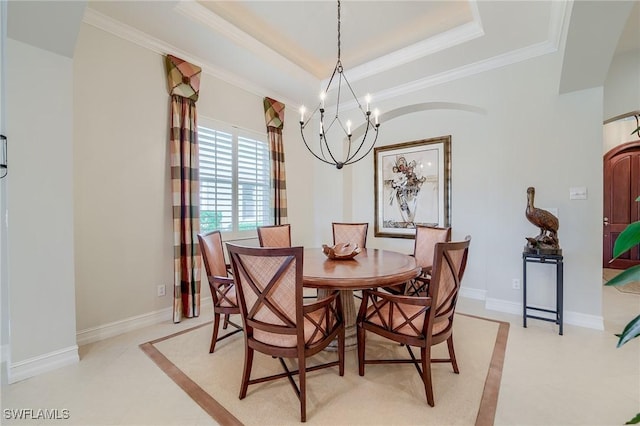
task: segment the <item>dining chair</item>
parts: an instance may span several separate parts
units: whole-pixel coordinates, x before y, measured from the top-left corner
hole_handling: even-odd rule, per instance
[[[260,247],[291,247],[291,229],[290,224],[286,224],[282,225],[275,225],[258,227],[257,230]]]
[[[368,223],[346,223],[332,222],[333,240],[333,244],[350,242],[359,245],[360,248],[366,248],[366,241],[367,237]]]
[[[431,363],[451,362],[454,373],[459,374],[454,348],[453,333],[454,314],[460,285],[466,266],[470,241],[470,236],[465,241],[436,243],[430,286],[428,286],[428,296],[416,296],[396,295],[374,290],[363,290],[363,300],[356,320],[357,330],[359,376],[364,376],[366,364],[410,363],[414,364],[423,382],[428,404],[434,407],[434,398],[431,371]],[[366,359],[365,354],[367,331],[404,345],[408,351],[411,358],[381,359]],[[431,359],[431,347],[446,341],[450,358],[442,359]],[[420,347],[420,360],[416,358],[410,346]]]
[[[300,402],[300,415],[302,423],[306,421],[306,372],[338,366],[340,376],[344,376],[344,360],[345,332],[341,300],[338,292],[334,292],[316,302],[307,305],[303,304],[303,247],[268,248],[244,247],[226,243],[237,285],[239,303],[245,334],[245,358],[239,398],[244,400],[249,385],[287,377],[294,388]],[[281,374],[251,378],[254,355],[254,350],[278,359],[284,370]],[[338,360],[314,365],[307,365],[307,359],[327,347],[337,337],[338,344]],[[293,359],[297,368],[290,368],[283,358]],[[298,385],[294,380],[293,375],[298,375]]]
[[[202,234],[198,234],[198,240],[212,297],[214,310],[213,331],[209,352],[213,353],[217,342],[241,331],[242,327],[229,320],[229,316],[233,314],[239,314],[240,312],[237,302],[234,280],[228,275],[230,265],[226,264],[224,255],[221,234],[218,230]],[[224,319],[223,330],[230,324],[237,329],[219,338],[218,337],[221,315],[224,315]]]
[[[389,292],[394,294],[425,295],[430,278],[430,274],[433,262],[435,246],[438,242],[446,242],[451,241],[451,227],[432,227],[424,225],[416,225],[414,248],[413,256],[415,257],[417,265],[422,268],[421,274],[408,282],[397,286],[384,288]]]
[[[368,223],[350,223],[332,222],[333,244],[350,242],[351,243],[356,244],[361,248],[366,248],[366,241],[367,237]],[[356,291],[359,293],[354,295],[356,298],[361,299],[360,291]]]

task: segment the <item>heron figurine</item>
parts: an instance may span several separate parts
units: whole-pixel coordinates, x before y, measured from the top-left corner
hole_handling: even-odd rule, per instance
[[[534,186],[527,189],[527,198],[526,217],[532,224],[540,229],[540,233],[535,237],[527,237],[528,245],[527,247],[532,250],[559,250],[559,242],[557,234],[559,227],[559,221],[557,217],[548,211],[534,207],[535,190]]]

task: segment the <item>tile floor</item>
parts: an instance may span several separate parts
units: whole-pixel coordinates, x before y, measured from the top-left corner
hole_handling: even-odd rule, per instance
[[[565,325],[564,336],[557,335],[557,325],[532,319],[524,330],[519,316],[485,310],[481,301],[460,299],[458,311],[508,321],[512,324],[509,335],[495,424],[502,425],[622,425],[640,410],[640,339],[633,340],[621,348],[617,348],[614,333],[620,332],[625,324],[640,312],[640,295],[623,293],[607,287],[603,289],[605,332]],[[80,363],[34,377],[1,389],[1,424],[148,425],[208,425],[216,423],[182,391],[138,348],[139,344],[209,320],[208,312],[203,312],[200,318],[189,320],[177,325],[167,322],[80,347]],[[69,419],[41,422],[8,419],[6,409],[58,409],[62,417],[68,409]]]

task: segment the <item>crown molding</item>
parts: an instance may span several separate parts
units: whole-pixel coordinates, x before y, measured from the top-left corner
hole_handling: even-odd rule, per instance
[[[198,2],[182,0],[176,5],[174,9],[186,17],[194,21],[205,25],[214,31],[241,47],[248,50],[257,56],[280,69],[284,72],[297,78],[318,80],[312,74],[255,38],[241,30]]]
[[[385,100],[420,90],[460,79],[544,55],[557,52],[561,42],[563,32],[566,28],[569,17],[567,11],[573,1],[566,2],[552,1],[551,6],[548,34],[545,41],[470,64],[420,79],[375,93],[375,100]],[[354,101],[352,105],[346,105],[347,109],[356,106]]]
[[[480,23],[476,22],[471,22],[420,42],[416,43],[361,65],[350,69],[349,72],[350,79],[354,82],[405,64],[421,58],[474,39],[484,35],[484,31]],[[327,84],[328,79],[322,83]]]
[[[430,87],[453,81],[509,65],[557,51],[557,47],[551,41],[546,41],[540,43],[470,64],[440,73],[429,76],[404,84],[375,93],[375,97],[376,101],[389,99]]]
[[[445,32],[438,34],[438,35],[406,47],[368,62],[350,69],[349,74],[350,80],[354,82],[365,78],[394,68],[460,44],[475,39],[484,35],[484,30],[480,21],[478,17],[478,19]],[[322,81],[323,86],[328,83],[328,79]]]
[[[219,67],[211,64],[202,59],[159,39],[153,37],[137,29],[127,25],[94,10],[90,8],[86,8],[83,22],[87,24],[161,55],[171,54],[191,63],[196,64],[202,68],[203,72],[260,97],[274,97],[280,100],[286,104],[296,104],[296,102],[284,96],[276,94],[272,91],[253,83]]]
[[[480,61],[380,91],[371,94],[377,101],[389,99],[441,84],[449,82],[547,54],[556,52],[559,48],[566,26],[572,1],[552,1],[547,39],[542,42]],[[290,99],[205,61],[164,41],[155,38],[143,32],[104,15],[87,7],[83,21],[88,24],[162,55],[170,53],[201,66],[204,72],[230,84],[261,97],[267,96],[276,97],[286,104],[295,105],[300,101]],[[471,3],[474,20],[440,35],[412,45],[349,70],[350,80],[355,81],[375,74],[481,36],[484,32],[475,0]],[[191,1],[180,1],[176,7],[179,12],[192,19],[203,23],[242,47],[246,48],[283,71],[303,78],[317,80],[313,75],[221,18],[203,6]],[[356,102],[351,102],[344,105],[345,109],[356,108]],[[322,81],[319,87],[324,87],[327,81]]]

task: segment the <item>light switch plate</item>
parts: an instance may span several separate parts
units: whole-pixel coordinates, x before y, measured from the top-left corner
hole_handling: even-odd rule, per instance
[[[570,190],[570,199],[573,200],[586,200],[587,198],[587,188],[585,187],[571,187]]]

